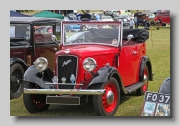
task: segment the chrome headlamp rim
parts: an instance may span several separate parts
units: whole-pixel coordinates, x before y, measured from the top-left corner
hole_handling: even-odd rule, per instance
[[[90,57],[89,57],[85,59],[84,59],[83,63],[83,67],[86,71],[90,72],[94,70],[95,69],[97,65],[96,60]],[[90,65],[89,69],[84,65],[87,63],[84,63],[89,61],[87,60],[92,60],[94,62],[94,66],[93,67],[91,66]]]
[[[34,64],[34,65],[39,72],[42,72],[46,70],[48,66],[48,60],[47,59],[43,57],[40,57],[36,59],[33,64]],[[42,66],[41,67],[41,65],[42,65]]]

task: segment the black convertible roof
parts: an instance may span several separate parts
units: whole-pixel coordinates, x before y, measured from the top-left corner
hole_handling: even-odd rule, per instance
[[[51,23],[55,22],[53,23],[60,22],[62,21],[62,19],[52,18],[36,17],[10,17],[10,23],[21,23],[25,24],[36,23],[42,23],[53,22]]]
[[[127,36],[130,34],[132,34],[134,37],[131,39],[138,42],[142,42],[146,41],[149,37],[149,32],[147,30],[141,29],[123,29],[123,40],[127,40]],[[92,35],[92,36],[104,38],[116,38],[117,40],[118,36],[118,29],[94,29],[90,30],[90,31]]]

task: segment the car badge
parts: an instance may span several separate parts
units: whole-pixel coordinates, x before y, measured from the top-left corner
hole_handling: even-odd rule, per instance
[[[70,49],[68,49],[64,51],[67,55],[70,51]]]
[[[72,75],[71,73],[70,80],[73,85],[75,83],[75,79],[76,79],[73,73]]]
[[[52,79],[53,83],[58,83],[58,77],[56,76],[55,75]]]
[[[71,62],[72,62],[70,58],[69,60],[63,62],[62,68],[63,67]]]
[[[62,83],[65,83],[66,82],[66,78],[64,77],[61,78]]]

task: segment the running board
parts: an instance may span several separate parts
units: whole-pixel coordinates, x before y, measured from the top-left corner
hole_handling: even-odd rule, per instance
[[[142,87],[144,83],[143,82],[140,82],[136,83],[132,85],[125,88],[128,92],[129,93],[130,93]]]

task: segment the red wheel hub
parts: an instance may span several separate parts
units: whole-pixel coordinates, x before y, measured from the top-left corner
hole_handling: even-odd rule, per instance
[[[104,90],[105,88],[106,92],[107,93],[103,94],[102,99],[102,103],[105,111],[110,113],[111,112],[113,111],[116,106],[118,97],[118,93],[116,87],[113,83],[109,83],[105,86]]]
[[[146,92],[148,87],[148,72],[146,67],[144,70],[144,85],[142,87],[143,92]]]

